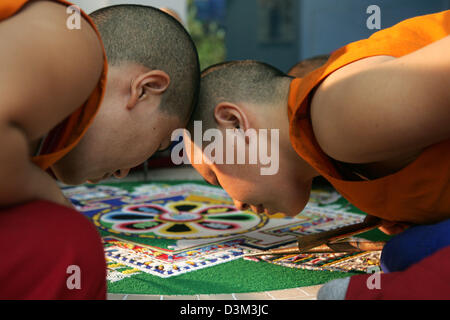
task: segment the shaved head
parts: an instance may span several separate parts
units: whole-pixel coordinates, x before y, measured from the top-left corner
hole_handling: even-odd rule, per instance
[[[261,106],[273,105],[280,101],[285,93],[280,89],[280,85],[292,79],[281,71],[267,64],[260,62],[247,60],[249,61],[237,61],[227,62],[215,65],[208,68],[202,72],[201,81],[201,89],[198,104],[191,119],[191,124],[195,121],[203,121],[203,128],[206,130],[215,126],[214,113],[215,106],[222,102],[240,103],[245,102]]]
[[[291,77],[292,76],[299,78],[302,78],[313,71],[321,67],[327,62],[330,57],[329,55],[321,55],[308,59],[304,60],[300,62],[293,67],[291,69],[288,73]]]
[[[134,5],[120,5],[103,8],[90,15],[95,23],[101,35],[105,48],[109,65],[118,66],[130,63],[141,65],[151,70],[162,70],[170,76],[170,86],[164,95],[160,106],[161,110],[170,114],[175,114],[184,119],[188,119],[196,102],[200,78],[199,63],[197,51],[191,38],[181,23],[171,16],[153,7]]]

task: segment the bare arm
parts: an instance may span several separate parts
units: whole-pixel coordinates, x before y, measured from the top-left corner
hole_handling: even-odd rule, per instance
[[[330,156],[337,160],[352,163],[371,163],[390,159],[420,150],[450,138],[450,36],[443,39],[402,58],[375,57],[357,62],[337,71],[325,80],[315,94],[312,104],[312,121],[316,137],[323,150]]]
[[[2,149],[0,156],[0,177],[1,181],[0,188],[0,207],[8,206],[26,202],[37,199],[51,201],[63,205],[67,205],[68,203],[53,178],[38,167],[31,163],[27,155],[28,154],[27,139],[21,129],[15,126],[3,124],[0,129],[0,145]]]
[[[4,65],[0,74],[0,97],[2,107],[0,111],[0,207],[11,205],[37,199],[43,199],[63,204],[67,203],[55,181],[30,161],[29,143],[44,135],[81,105],[94,89],[100,76],[103,64],[101,45],[92,28],[83,20],[81,30],[67,30],[66,25],[67,14],[65,6],[45,1],[28,4],[18,15],[0,23],[0,60]]]

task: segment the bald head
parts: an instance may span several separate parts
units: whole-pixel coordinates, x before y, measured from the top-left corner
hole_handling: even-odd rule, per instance
[[[245,102],[250,103],[259,107],[270,106],[278,103],[284,99],[285,92],[282,91],[282,85],[291,80],[289,77],[279,70],[267,64],[255,61],[234,61],[232,62],[227,62],[212,66],[203,71],[201,79],[201,89],[198,104],[191,119],[191,124],[195,121],[203,121],[203,128],[207,129],[215,126],[214,113],[215,106],[222,102],[229,102],[237,104]]]
[[[200,78],[199,64],[197,50],[191,38],[183,26],[173,17],[153,7],[134,5],[119,5],[101,9],[90,14],[101,35],[105,48],[109,65],[118,66],[130,63],[141,65],[151,70],[162,70],[170,76],[170,86],[164,95],[160,106],[162,111],[179,116],[186,119],[190,116],[192,109],[196,102]]]

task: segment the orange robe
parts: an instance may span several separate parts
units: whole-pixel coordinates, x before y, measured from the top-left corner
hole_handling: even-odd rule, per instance
[[[92,122],[100,106],[105,90],[107,70],[107,62],[105,50],[103,48],[104,62],[104,66],[102,74],[97,86],[85,103],[81,106],[62,122],[55,127],[48,135],[43,146],[43,149],[40,154],[32,158],[33,162],[44,170],[48,169],[54,164],[62,158],[78,144]],[[0,0],[0,22],[12,16],[31,0]],[[96,32],[101,41],[100,35],[94,24],[87,14],[82,11],[82,16],[89,22]],[[70,7],[72,4],[63,0],[53,0]]]
[[[296,152],[325,178],[348,200],[357,207],[367,213],[390,221],[426,224],[450,219],[450,140],[429,147],[423,151],[419,158],[399,172],[382,178],[369,181],[349,181],[344,179],[331,158],[323,152],[315,139],[310,117],[310,104],[312,91],[328,76],[335,71],[349,64],[365,58],[381,55],[390,55],[398,58],[411,53],[443,38],[450,34],[450,11],[412,18],[404,21],[390,28],[376,33],[369,38],[348,45],[333,53],[327,64],[303,78],[293,80],[290,89],[288,110],[289,114],[291,142]]]

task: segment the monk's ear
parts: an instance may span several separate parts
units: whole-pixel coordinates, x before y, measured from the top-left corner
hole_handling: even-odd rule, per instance
[[[221,128],[228,129],[237,129],[245,131],[249,130],[249,124],[247,116],[244,110],[239,106],[235,104],[227,102],[222,102],[216,106],[214,112],[214,116],[217,123]]]
[[[131,94],[127,106],[128,109],[132,109],[137,103],[148,98],[152,96],[159,96],[163,94],[168,90],[170,83],[170,76],[166,72],[159,70],[153,70],[140,75],[132,81],[131,86]]]

